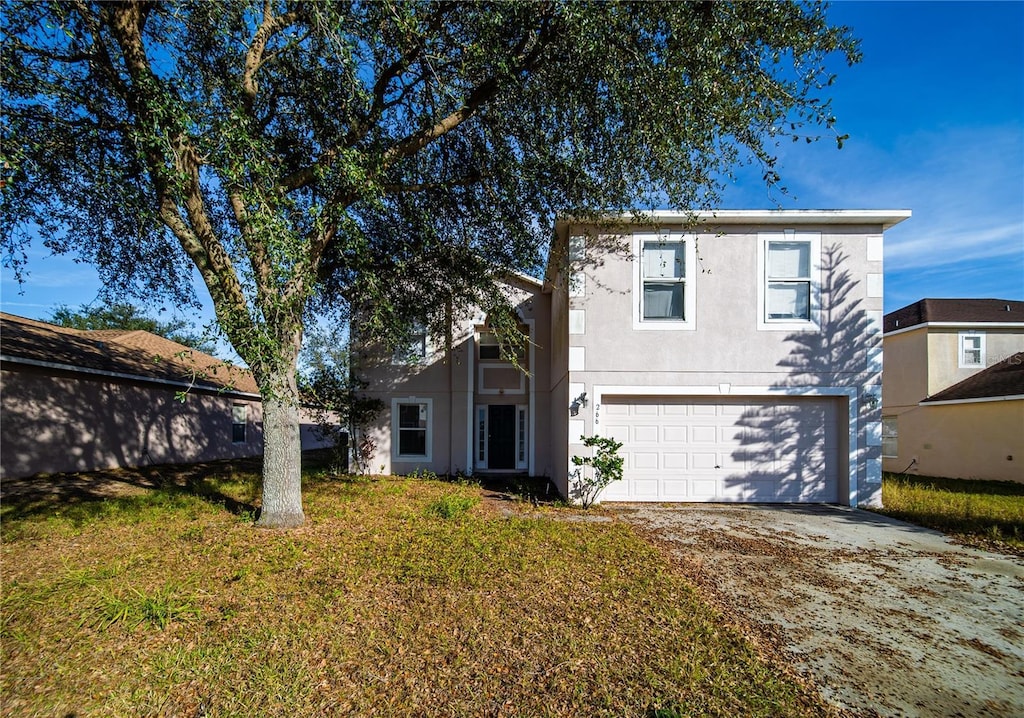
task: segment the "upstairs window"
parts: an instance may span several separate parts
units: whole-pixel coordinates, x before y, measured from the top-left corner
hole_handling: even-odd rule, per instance
[[[799,233],[789,231],[782,233],[762,233],[759,254],[760,275],[759,280],[760,292],[759,329],[806,329],[817,324],[817,307],[819,300],[820,250],[820,236],[816,233]]]
[[[768,284],[766,306],[766,320],[794,320],[811,321],[811,281],[810,241],[786,241],[784,242],[769,242],[767,249],[767,280]]]
[[[985,366],[985,334],[982,332],[960,332],[959,337],[959,368],[979,368]]]
[[[643,242],[642,253],[643,291],[643,320],[668,320],[685,321],[684,299],[686,279],[685,243],[679,242],[666,243],[654,241]]]
[[[495,333],[488,330],[480,331],[478,342],[478,357],[483,362],[495,361],[508,362],[514,356],[516,362],[523,366],[526,359],[526,343],[514,348],[507,342],[503,344],[499,342]],[[521,327],[520,331],[524,338],[528,336],[529,330],[525,327]]]
[[[638,233],[634,235],[634,255],[636,259],[634,328],[652,329],[693,328],[694,292],[692,277],[695,254],[695,237],[665,231],[657,233]]]
[[[414,322],[410,329],[408,339],[397,347],[393,355],[392,364],[398,364],[409,365],[422,363],[427,358],[428,341],[426,328],[423,322]]]

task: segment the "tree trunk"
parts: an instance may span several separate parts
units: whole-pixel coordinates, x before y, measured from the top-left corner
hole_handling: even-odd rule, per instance
[[[264,435],[263,488],[262,506],[256,526],[263,528],[289,528],[302,525],[305,521],[302,505],[301,482],[301,452],[299,399],[293,366],[289,369],[281,369],[270,379],[273,389],[269,396],[265,395],[263,401]]]

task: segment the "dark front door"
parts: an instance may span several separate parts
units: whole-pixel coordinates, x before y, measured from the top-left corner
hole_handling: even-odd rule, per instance
[[[490,405],[488,411],[488,469],[515,469],[515,405]]]

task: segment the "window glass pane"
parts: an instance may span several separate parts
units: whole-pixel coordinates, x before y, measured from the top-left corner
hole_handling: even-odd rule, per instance
[[[525,450],[526,440],[526,432],[525,428],[526,414],[525,410],[519,408],[518,413],[518,462],[525,462],[526,454]]]
[[[234,423],[245,423],[247,420],[247,411],[248,407],[245,405],[233,405],[232,410],[232,419]]]
[[[897,417],[883,417],[882,422],[882,455],[888,457],[898,457]]]
[[[968,365],[980,365],[982,362],[982,356],[981,345],[982,341],[980,336],[962,336],[963,348],[963,364]]]
[[[643,287],[644,299],[644,319],[675,319],[680,320],[684,319],[683,312],[683,284],[678,282],[669,283],[645,282]]]
[[[406,456],[426,456],[426,429],[400,429],[399,434],[399,455]]]
[[[486,453],[486,433],[487,413],[486,409],[482,408],[478,410],[478,459],[481,463],[485,461]]]
[[[481,345],[479,354],[481,359],[490,360],[496,360],[500,358],[500,347],[496,344],[490,344],[488,345]]]
[[[810,320],[810,284],[806,282],[798,282],[780,283],[774,282],[769,284],[767,299],[767,313],[769,319],[791,319]]]
[[[681,278],[685,276],[684,244],[675,242],[667,244],[652,242],[643,244],[643,267],[644,277],[651,278]]]
[[[585,255],[586,237],[582,235],[576,235],[569,238],[569,257],[570,261],[579,261],[584,259]]]
[[[232,443],[244,443],[246,440],[245,436],[246,430],[246,425],[243,423],[237,423],[232,425]]]
[[[810,242],[769,242],[767,270],[769,278],[802,278],[810,276]]]
[[[422,404],[399,404],[399,429],[412,428],[426,428],[426,405]]]

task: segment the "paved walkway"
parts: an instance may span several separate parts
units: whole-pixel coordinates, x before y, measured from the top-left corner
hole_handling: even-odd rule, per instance
[[[760,505],[613,505],[620,517],[642,528],[671,552],[691,578],[710,592],[721,607],[742,622],[757,625],[772,636],[802,672],[811,675],[829,701],[870,716],[1024,716],[1024,560],[957,546],[939,533],[867,512],[840,507]]]

